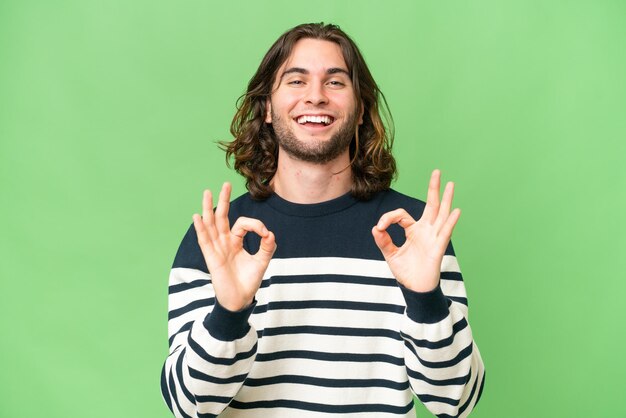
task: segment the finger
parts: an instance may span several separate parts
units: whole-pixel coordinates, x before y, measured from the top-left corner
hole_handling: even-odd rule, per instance
[[[443,225],[439,233],[438,238],[440,245],[441,251],[444,251],[447,246],[449,242],[454,228],[457,223],[459,218],[461,214],[461,210],[456,207],[450,214],[446,221]]]
[[[415,220],[411,216],[406,210],[400,208],[393,211],[388,212],[382,215],[375,227],[380,231],[386,230],[391,224],[399,224],[402,228],[406,228],[414,224]]]
[[[215,239],[217,235],[214,224],[213,201],[211,190],[206,189],[203,194],[203,201],[202,208],[203,206],[202,217],[202,221],[205,227],[206,232],[211,239]]]
[[[218,233],[223,234],[228,234],[230,227],[228,216],[230,202],[231,184],[227,182],[223,184],[223,185],[219,195],[217,207],[215,213],[215,223]]]
[[[254,255],[255,258],[265,263],[269,262],[273,255],[277,247],[276,245],[275,238],[274,234],[270,231],[268,231],[268,234],[261,239],[259,251]]]
[[[212,248],[212,241],[209,235],[205,224],[199,214],[193,214],[193,222],[194,228],[196,232],[198,243],[201,248]]]
[[[426,205],[422,218],[430,223],[434,223],[437,217],[439,210],[440,203],[439,200],[440,178],[440,170],[436,169],[432,172],[429,184]]]
[[[398,249],[393,242],[390,236],[386,230],[379,230],[377,225],[372,228],[372,234],[374,238],[376,244],[380,250],[386,260],[392,257]]]
[[[439,213],[435,222],[436,231],[437,229],[438,231],[448,218],[450,213],[452,202],[454,194],[454,183],[448,182],[446,185],[440,206]]]
[[[263,223],[259,220],[251,218],[243,217],[239,217],[236,221],[231,230],[232,235],[241,239],[249,232],[255,232],[262,238],[266,237],[269,232]]]

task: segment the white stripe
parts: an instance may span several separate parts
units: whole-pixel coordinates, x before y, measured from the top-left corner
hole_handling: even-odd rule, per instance
[[[455,256],[449,255],[444,255],[440,271],[445,272],[453,272],[460,273],[460,268],[458,262],[458,261]]]
[[[476,381],[476,389],[474,393],[471,401],[467,408],[461,416],[466,418],[473,409],[476,403],[478,396],[480,392],[482,380],[484,376],[484,367],[480,353],[476,344],[474,344],[473,348],[472,365],[472,369],[473,373],[477,376]],[[460,405],[463,405],[468,397],[472,386],[468,384],[468,388],[461,400]]]
[[[197,321],[202,322],[208,314],[213,307],[201,307],[203,308],[198,308],[184,314],[176,318],[171,319],[168,323],[168,339],[175,333],[188,322]]]
[[[195,269],[178,267],[179,268],[172,268],[170,272],[169,279],[169,286],[184,283],[189,283],[195,280],[210,279],[210,275],[200,270]]]
[[[394,278],[386,261],[382,260],[376,260],[352,258],[332,257],[305,257],[303,258],[277,259],[276,258],[271,260],[264,278],[273,276],[294,275],[317,275],[326,274],[353,275],[369,277]],[[441,271],[452,272],[461,272],[455,256],[449,255],[444,255],[441,267]]]
[[[364,337],[342,336],[311,334],[291,334],[287,335],[266,336],[260,339],[258,348],[260,353],[285,351],[292,350],[310,350],[322,352],[338,353],[347,352],[362,354],[387,354],[396,357],[403,357],[403,349],[404,345],[396,340],[383,337]]]
[[[375,391],[368,391],[361,388],[355,388],[343,387],[339,389],[295,383],[282,383],[261,387],[250,387],[244,386],[234,399],[244,402],[252,402],[266,400],[284,399],[304,402],[319,403],[322,399],[324,404],[329,405],[374,404],[381,404],[404,408],[411,400],[410,392],[406,390],[398,390],[377,387]],[[319,416],[326,416],[326,414],[318,412]],[[298,412],[291,416],[300,416]],[[272,413],[265,415],[275,417]],[[351,417],[353,414],[345,415]],[[330,414],[331,417],[337,414]]]
[[[405,372],[405,366],[379,362],[367,362],[369,363],[342,361],[329,361],[299,358],[287,358],[264,362],[255,362],[248,378],[263,378],[282,375],[296,375],[316,378],[329,379],[383,379],[401,383],[407,380]]]
[[[464,283],[461,281],[441,279],[440,284],[442,291],[446,296],[450,296],[466,298],[466,293]]]
[[[168,373],[171,371],[173,379],[175,383],[176,388],[169,387],[169,374],[166,375],[170,392],[175,391],[179,403],[183,411],[189,414],[193,415],[194,407],[189,401],[182,391],[181,384],[182,379],[185,383],[185,387],[189,388],[188,383],[188,379],[187,368],[183,365],[182,369],[183,373],[183,376],[178,376],[176,369],[176,365],[178,358],[181,354],[182,350],[168,358],[166,363],[169,367]],[[171,400],[174,410],[178,410],[176,404],[172,396]]]
[[[431,349],[419,347],[412,344],[415,348],[418,355],[422,360],[430,362],[443,362],[452,360],[464,349],[472,342],[472,336],[470,328],[466,327],[458,333],[455,336],[451,345],[436,349]]]
[[[382,329],[386,331],[399,329],[399,325],[403,320],[403,315],[390,312],[372,312],[352,310],[320,309],[299,309],[297,310],[281,310],[271,311],[260,314],[253,314],[250,319],[250,324],[254,326],[257,330],[261,330],[268,326],[311,326],[334,327],[361,328]]]
[[[384,260],[373,260],[352,258],[330,257],[306,257],[304,258],[276,259],[272,259],[264,276],[265,279],[274,276],[296,275],[321,275],[325,274],[346,275],[352,275],[368,277],[394,278],[387,264]]]
[[[197,343],[210,355],[214,357],[230,359],[234,358],[240,353],[244,353],[250,351],[256,342],[256,332],[251,329],[246,336],[233,342],[226,342],[217,340],[212,337],[201,323],[196,323],[192,328],[192,338]],[[218,377],[230,377],[246,373],[249,369],[249,364],[254,360],[254,356],[249,357],[238,361],[231,365],[222,365],[209,363],[199,356],[191,347],[187,347],[187,360],[190,366],[198,371]]]
[[[469,356],[459,363],[451,367],[445,368],[427,368],[420,363],[418,359],[413,356],[412,353],[407,353],[407,356],[405,357],[407,366],[411,369],[422,374],[429,379],[438,380],[445,380],[465,376],[469,371],[472,360],[472,356]],[[431,386],[429,383],[419,380],[412,381],[423,387],[431,388],[427,389],[428,393],[437,393],[437,386]],[[421,391],[415,390],[419,393]]]
[[[268,409],[254,409],[242,410],[231,408],[227,408],[223,413],[219,415],[219,418],[265,418],[269,417],[274,418],[317,418],[335,415],[321,413],[316,411],[307,411],[298,409],[280,408],[271,408],[271,414],[268,414]],[[396,414],[390,414],[378,412],[367,412],[346,414],[345,416],[351,418],[415,418],[416,413],[413,407],[405,416],[400,416]],[[270,396],[270,400],[275,399]]]
[[[389,279],[391,286],[372,286],[356,283],[321,282],[321,283],[312,282],[308,283],[275,283],[270,286],[262,288],[258,291],[256,297],[259,304],[263,305],[269,301],[273,302],[288,301],[342,301],[376,303],[388,304],[400,306],[405,306],[404,298],[394,279]]]

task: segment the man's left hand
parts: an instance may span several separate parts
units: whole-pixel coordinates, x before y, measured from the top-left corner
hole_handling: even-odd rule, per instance
[[[441,174],[439,170],[434,170],[430,179],[426,204],[424,211],[420,219],[416,221],[403,209],[398,209],[384,214],[373,228],[372,233],[375,240],[397,281],[405,287],[416,292],[428,292],[433,290],[438,286],[441,264],[453,230],[460,216],[460,208],[450,211],[454,192],[454,184],[450,181],[445,187],[443,198],[439,201],[440,180]],[[406,240],[402,247],[397,247],[386,230],[392,224],[397,224],[404,228]]]

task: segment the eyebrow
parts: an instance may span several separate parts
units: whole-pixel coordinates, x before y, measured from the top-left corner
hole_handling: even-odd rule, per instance
[[[293,73],[297,73],[306,75],[310,73],[307,69],[299,67],[292,67],[285,70],[280,77],[281,81],[286,75]],[[332,75],[333,74],[338,74],[342,73],[350,78],[349,72],[345,69],[338,67],[333,67],[326,70],[326,74]]]

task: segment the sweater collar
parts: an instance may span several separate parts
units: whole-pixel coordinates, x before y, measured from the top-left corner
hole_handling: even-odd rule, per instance
[[[347,209],[359,201],[349,193],[327,201],[311,204],[307,204],[293,203],[282,198],[274,192],[266,201],[271,207],[277,211],[290,216],[303,217],[314,217],[327,215]]]

